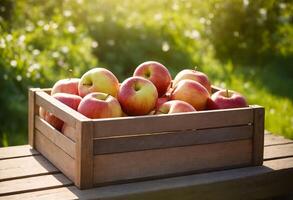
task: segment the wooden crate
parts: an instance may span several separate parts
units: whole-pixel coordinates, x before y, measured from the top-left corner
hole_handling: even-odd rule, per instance
[[[258,165],[262,165],[263,159],[264,127],[264,108],[256,105],[243,108],[174,114],[170,115],[155,115],[92,120],[87,118],[63,104],[49,95],[50,89],[29,89],[29,143],[49,160],[81,189],[108,184],[182,175],[208,171]],[[69,125],[71,132],[67,137],[40,118],[38,112],[39,106],[49,111]]]

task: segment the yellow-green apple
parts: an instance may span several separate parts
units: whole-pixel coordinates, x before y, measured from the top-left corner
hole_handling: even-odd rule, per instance
[[[220,90],[211,95],[211,97],[208,103],[208,109],[223,109],[234,108],[247,107],[248,105],[246,100],[244,96],[239,93],[229,90]]]
[[[77,95],[79,95],[78,90],[78,86],[80,79],[78,78],[72,78],[68,79],[63,79],[56,82],[52,88],[51,93],[51,95],[58,93],[67,93]]]
[[[175,86],[182,80],[193,80],[198,82],[204,86],[208,91],[210,94],[211,92],[211,85],[207,75],[199,71],[196,71],[196,69],[192,70],[193,69],[185,69],[181,71],[175,76],[173,83],[173,86]]]
[[[118,99],[121,105],[124,112],[128,115],[145,115],[149,113],[154,109],[158,98],[158,93],[156,88],[154,84],[150,81],[142,77],[141,77],[135,76],[137,77],[131,77],[122,82],[118,95]]]
[[[110,95],[105,93],[97,92],[92,92],[94,93],[90,93],[83,98],[78,108],[78,112],[79,112],[85,116],[92,119],[105,118],[121,117],[123,113],[120,105],[117,99]]]
[[[77,110],[78,106],[82,99],[80,96],[72,94],[64,93],[56,93],[51,96],[53,97],[71,108],[75,110]],[[63,125],[63,121],[55,116],[51,113],[45,110],[44,108],[40,107],[39,109],[39,113],[40,117],[47,121],[50,124],[58,130],[62,130],[61,129]]]
[[[171,100],[181,100],[186,102],[192,105],[197,111],[204,110],[206,107],[207,101],[210,96],[210,95],[206,88],[196,81],[190,80],[182,80],[175,86],[171,94]]]
[[[138,76],[143,77],[151,81],[155,86],[157,88],[158,94],[159,97],[163,96],[166,92],[170,86],[172,78],[168,70],[165,66],[158,62],[154,61],[148,61],[139,65],[135,70],[133,76]]]
[[[191,112],[196,111],[193,106],[186,102],[179,100],[172,100],[167,102],[166,102],[161,105],[156,112],[156,114],[167,114],[176,113],[187,112]]]
[[[104,93],[109,94],[114,97],[117,97],[118,92],[119,88],[119,82],[118,80],[112,72],[104,68],[94,68],[88,71],[82,76],[78,86],[79,94],[82,98],[83,97],[90,93],[95,92],[100,92]]]

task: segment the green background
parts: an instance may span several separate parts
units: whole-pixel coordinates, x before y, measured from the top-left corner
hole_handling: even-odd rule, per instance
[[[274,133],[283,135],[293,139],[293,14],[293,6],[292,1],[278,0],[211,0],[205,1],[195,0],[191,1],[185,0],[126,0],[122,1],[108,0],[66,0],[62,1],[46,0],[0,0],[0,142],[0,146],[16,145],[27,143],[27,88],[32,87],[51,87],[57,79],[69,77],[79,77],[86,71],[96,66],[108,68],[122,81],[127,77],[131,76],[135,68],[141,63],[148,60],[156,60],[165,65],[170,71],[173,77],[182,69],[196,67],[207,74],[214,85],[238,91],[247,97],[250,104],[258,104],[266,107],[266,129]]]

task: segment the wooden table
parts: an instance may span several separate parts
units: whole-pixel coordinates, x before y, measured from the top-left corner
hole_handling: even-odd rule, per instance
[[[134,199],[166,199],[170,200],[197,199],[257,199],[268,198],[276,196],[282,196],[282,200],[287,194],[293,193],[293,141],[277,136],[265,134],[264,166],[250,167],[228,170],[164,179],[124,184],[97,188],[86,190],[80,190],[73,186],[72,182],[61,173],[49,162],[42,156],[28,145],[4,148],[0,148],[0,199],[50,199],[125,199],[129,200]]]

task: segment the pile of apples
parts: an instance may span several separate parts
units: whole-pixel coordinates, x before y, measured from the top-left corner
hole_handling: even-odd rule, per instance
[[[51,91],[51,95],[58,100],[87,117],[93,119],[145,115],[167,114],[185,112],[192,112],[204,110],[221,109],[244,107],[248,106],[244,97],[235,91],[221,90],[211,94],[211,84],[207,75],[198,71],[189,69],[185,69],[178,73],[173,81],[167,68],[159,62],[152,61],[148,61],[139,65],[135,70],[132,77],[129,77],[120,84],[118,80],[112,72],[104,68],[94,68],[85,73],[80,79],[74,78],[60,80],[55,83]],[[64,122],[42,108],[39,111],[41,117],[57,129],[62,130],[66,127]]]

